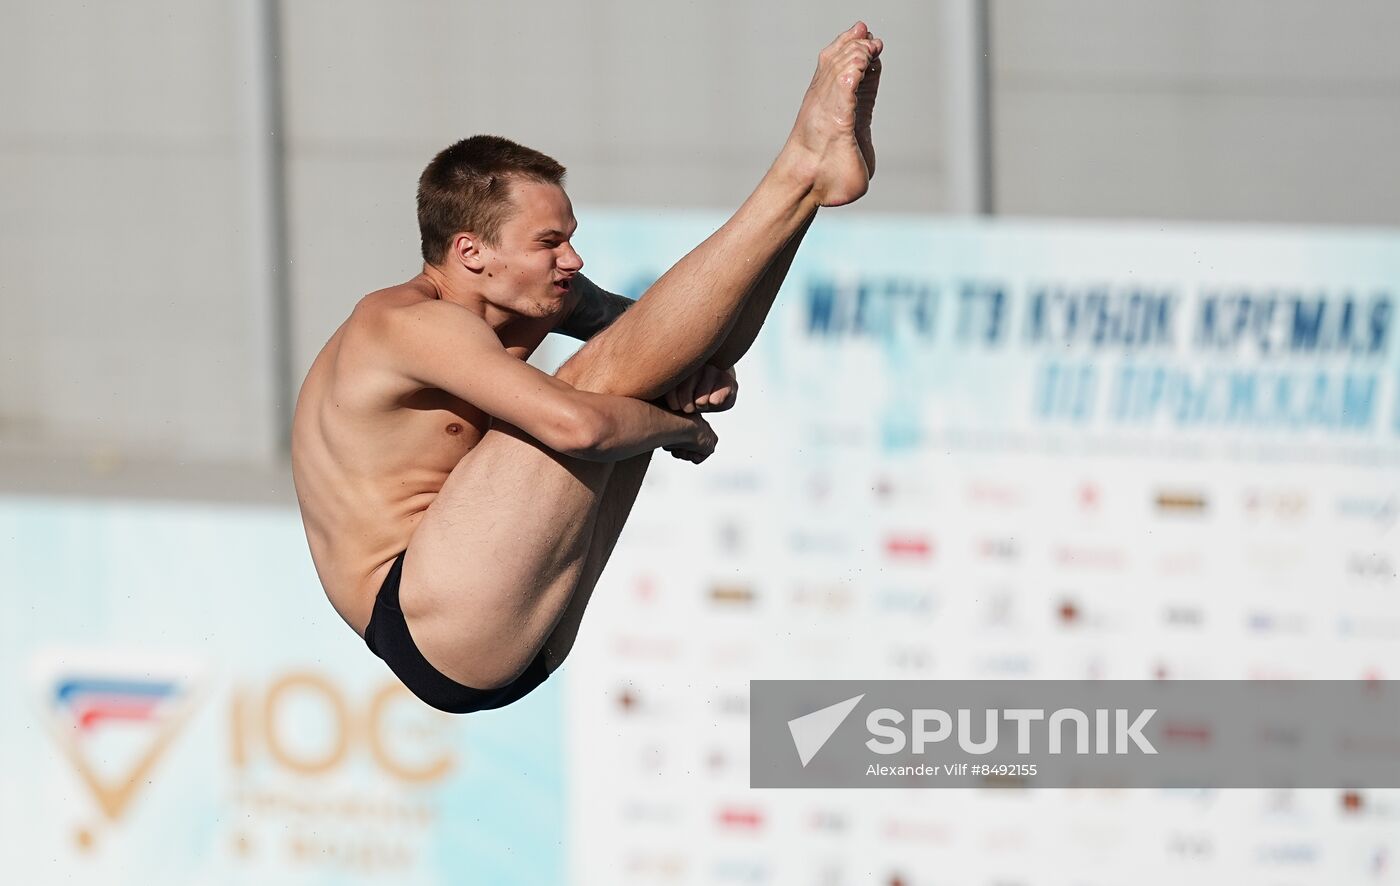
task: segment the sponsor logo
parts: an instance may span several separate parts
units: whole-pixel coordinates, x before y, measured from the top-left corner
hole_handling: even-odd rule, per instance
[[[674,880],[679,878],[687,871],[688,861],[683,854],[672,852],[634,852],[627,857],[622,867],[628,874],[642,878]]]
[[[713,702],[713,709],[726,716],[745,717],[749,711],[749,702],[747,694],[742,693],[724,692],[715,696]]]
[[[643,705],[639,695],[633,687],[624,687],[616,693],[616,703],[620,711],[626,714],[631,714],[638,713],[641,709]]]
[[[949,844],[953,843],[954,833],[952,826],[948,823],[939,821],[900,819],[889,819],[884,822],[880,830],[882,836],[893,841],[906,841],[924,844]]]
[[[622,811],[623,818],[630,822],[649,824],[676,824],[681,817],[679,808],[674,804],[641,800],[633,800],[624,803]]]
[[[717,814],[717,821],[722,828],[736,830],[747,830],[751,831],[761,829],[764,823],[764,815],[761,810],[754,807],[726,806],[720,808]]]
[[[1003,654],[983,657],[976,660],[973,666],[974,672],[981,676],[996,676],[1025,675],[1031,673],[1034,669],[1032,657],[1018,654]]]
[[[1258,845],[1254,853],[1256,860],[1264,864],[1271,864],[1293,866],[1313,865],[1318,859],[1319,853],[1318,847],[1312,844],[1292,842]]]
[[[1101,493],[1099,487],[1095,484],[1085,482],[1079,488],[1077,494],[1077,503],[1082,511],[1091,513],[1098,511],[1101,501]]]
[[[900,533],[887,536],[883,546],[886,556],[891,559],[900,560],[913,560],[922,561],[931,559],[934,555],[935,545],[934,540],[925,535],[912,533]]]
[[[1345,564],[1347,574],[1362,581],[1373,581],[1388,582],[1396,580],[1400,573],[1394,560],[1381,551],[1352,551],[1347,554]]]
[[[849,536],[843,532],[820,532],[796,530],[789,537],[789,547],[794,551],[800,553],[818,553],[830,555],[842,555],[848,551],[850,544]]]
[[[759,490],[765,485],[763,475],[759,472],[752,471],[746,472],[721,472],[716,473],[706,481],[706,489],[710,492],[753,492]],[[650,474],[647,481],[650,482]]]
[[[888,659],[895,668],[904,671],[927,671],[932,667],[934,660],[932,653],[922,646],[905,645],[892,648],[889,652]]]
[[[1248,490],[1244,495],[1244,505],[1246,513],[1252,518],[1275,517],[1286,520],[1294,520],[1305,516],[1308,504],[1307,496],[1303,492],[1291,491]]]
[[[712,586],[709,592],[709,599],[714,604],[722,606],[745,607],[753,605],[756,599],[756,593],[752,588],[746,585],[724,584]]]
[[[1196,859],[1208,858],[1214,855],[1215,845],[1214,839],[1208,834],[1195,832],[1191,833],[1173,833],[1167,838],[1166,849],[1168,854],[1177,858]]]
[[[87,789],[103,816],[112,823],[121,820],[140,791],[152,783],[155,771],[196,708],[204,670],[192,659],[162,658],[117,652],[53,652],[36,657],[32,674],[43,720],[59,749]],[[85,846],[91,843],[91,833],[79,832],[79,844]]]
[[[1208,508],[1208,501],[1204,493],[1192,491],[1174,490],[1164,490],[1158,492],[1155,497],[1155,505],[1157,510],[1164,513],[1177,514],[1200,514],[1206,512]]]
[[[734,858],[716,860],[710,867],[712,881],[754,884],[769,882],[768,866],[764,862]]]
[[[906,504],[916,504],[925,509],[937,496],[936,486],[925,477],[917,474],[909,474],[894,476],[882,473],[876,477],[871,486],[871,491],[876,501],[883,505]]]
[[[808,826],[810,830],[825,834],[844,833],[849,827],[849,819],[847,815],[839,811],[823,809],[813,811],[808,818]]]
[[[1013,562],[1019,559],[1020,550],[1019,545],[1014,538],[999,537],[999,538],[983,538],[976,544],[976,553],[980,559],[997,562]]]
[[[1156,566],[1158,573],[1165,576],[1174,577],[1180,577],[1200,574],[1204,571],[1205,559],[1201,551],[1191,550],[1167,551],[1158,557]]]
[[[847,584],[840,583],[825,585],[799,585],[793,588],[791,598],[793,605],[800,609],[812,609],[830,612],[843,612],[850,609],[854,602],[854,595],[852,590]]]
[[[1342,615],[1337,618],[1337,632],[1345,636],[1372,639],[1400,639],[1400,617],[1374,616]]]
[[[1124,570],[1126,563],[1126,556],[1124,550],[1118,548],[1075,545],[1060,545],[1055,550],[1054,557],[1057,564],[1066,568],[1113,572]]]
[[[939,597],[935,591],[929,590],[894,588],[887,588],[880,589],[875,595],[874,606],[878,611],[906,615],[932,615],[939,607]]]
[[[1260,610],[1249,613],[1247,619],[1248,628],[1252,631],[1258,633],[1275,633],[1300,634],[1307,632],[1309,621],[1303,613],[1289,613]]]
[[[678,651],[677,643],[672,638],[636,635],[620,635],[613,639],[613,648],[616,655],[622,658],[661,661],[670,661],[676,658]]]
[[[1385,529],[1394,525],[1400,516],[1400,495],[1393,494],[1384,496],[1343,496],[1338,498],[1335,503],[1336,512],[1339,517],[1373,523],[1379,528]]]
[[[1168,721],[1163,723],[1161,731],[1162,740],[1167,744],[1203,747],[1209,746],[1212,742],[1212,728],[1207,724],[1192,722],[1174,722]]]
[[[1170,605],[1166,608],[1164,617],[1167,624],[1177,627],[1201,627],[1205,621],[1205,613],[1203,609],[1197,606],[1177,605]]]
[[[1020,488],[989,481],[976,481],[969,484],[967,488],[967,498],[970,503],[985,506],[990,508],[1013,509],[1024,505],[1024,497]]]

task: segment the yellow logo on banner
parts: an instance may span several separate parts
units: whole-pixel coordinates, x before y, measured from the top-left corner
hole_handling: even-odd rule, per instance
[[[402,742],[390,742],[390,704],[396,700],[414,702],[410,693],[397,681],[387,682],[369,696],[362,709],[355,707],[345,693],[328,678],[312,671],[289,671],[278,676],[256,695],[240,689],[232,700],[233,765],[245,769],[255,748],[260,745],[274,763],[285,769],[304,775],[326,774],[343,764],[354,746],[363,747],[381,773],[406,784],[424,784],[442,780],[454,770],[455,760],[446,748],[420,762],[404,758]],[[296,732],[298,704],[318,706],[322,712],[316,719],[316,726],[329,727],[329,737],[321,748],[297,748],[287,738]],[[450,718],[433,715],[411,733],[441,738],[444,743],[450,742],[448,735],[436,735],[452,725]],[[415,712],[423,706],[412,703]]]

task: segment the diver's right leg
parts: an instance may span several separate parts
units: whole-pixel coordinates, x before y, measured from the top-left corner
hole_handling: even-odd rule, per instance
[[[732,331],[748,297],[780,254],[807,225],[818,207],[850,203],[865,194],[874,157],[868,138],[869,108],[874,102],[873,86],[861,87],[868,71],[874,84],[882,43],[859,22],[820,53],[818,66],[787,142],[756,190],[726,223],[655,282],[635,305],[590,341],[560,371],[559,376],[580,389],[650,400],[663,396],[718,351]],[[748,331],[746,348],[756,329]]]

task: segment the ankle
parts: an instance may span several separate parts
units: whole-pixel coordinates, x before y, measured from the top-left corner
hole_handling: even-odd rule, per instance
[[[809,149],[790,139],[785,145],[773,162],[766,176],[787,191],[795,192],[799,199],[811,197],[815,186],[821,158]]]

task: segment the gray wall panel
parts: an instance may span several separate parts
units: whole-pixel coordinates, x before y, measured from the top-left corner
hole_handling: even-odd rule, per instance
[[[1388,45],[1400,30],[1400,6],[1378,2],[1333,6],[1301,2],[1210,3],[1203,0],[1175,3],[999,0],[993,3],[995,209],[1006,214],[1392,225],[1400,222],[1400,187],[1390,167],[1400,151],[1400,58]]]
[[[1400,150],[1400,99],[1200,95],[1048,91],[1001,95],[997,149],[1001,211],[1010,214],[1103,217],[1135,217],[1354,224],[1394,224],[1400,221],[1400,181],[1393,173],[1392,148]]]
[[[196,147],[233,138],[237,124],[229,109],[236,65],[237,46],[229,37],[234,26],[232,5],[211,0],[176,3],[147,0],[110,4],[56,0],[39,4],[6,4],[0,35],[0,87],[0,145],[40,146],[46,149],[107,151],[160,150],[177,144]]]
[[[252,385],[256,332],[248,321],[244,232],[238,229],[240,203],[235,160],[226,154],[174,151],[161,155],[100,156],[0,153],[0,175],[7,179],[7,196],[24,222],[3,231],[5,265],[29,268],[22,292],[5,283],[5,304],[27,302],[18,312],[24,325],[6,326],[2,335],[8,356],[19,354],[26,365],[7,366],[7,376],[25,379],[32,397],[0,402],[5,419],[28,439],[17,442],[61,450],[179,454],[221,458],[262,457],[269,441],[266,393]],[[10,344],[26,340],[33,344],[11,351]]]
[[[364,294],[413,277],[421,268],[413,191],[421,161],[417,152],[382,153],[365,156],[347,156],[339,152],[304,150],[296,153],[289,165],[291,216],[289,236],[295,258],[291,265],[292,323],[294,348],[293,377],[298,387],[316,354]]]
[[[50,4],[10,7],[0,39],[0,175],[6,194],[0,220],[0,348],[5,355],[5,381],[0,386],[0,448],[40,451],[229,459],[266,458],[274,449],[267,389],[257,368],[266,358],[249,306],[248,189],[239,132],[244,85],[230,5],[209,3]]]
[[[1396,34],[1400,32],[1400,6],[1387,0],[1327,4],[1304,0],[1174,0],[1060,0],[1051,4],[1029,0],[993,0],[994,48],[998,76],[1008,85],[1045,79],[1117,81],[1124,84],[1143,83],[1211,84],[1217,88],[1277,92],[1282,90],[1400,86],[1400,55],[1392,51]]]

